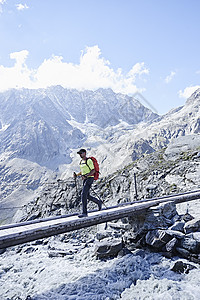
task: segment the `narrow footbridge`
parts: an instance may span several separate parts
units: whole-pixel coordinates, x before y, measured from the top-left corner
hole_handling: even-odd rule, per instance
[[[42,219],[6,225],[0,227],[0,249],[44,238],[59,234],[68,232],[110,221],[123,218],[123,217],[134,216],[134,214],[141,214],[145,210],[149,208],[157,205],[161,203],[172,202],[176,204],[193,200],[197,200],[200,199],[200,190],[196,191],[162,197],[158,198],[146,199],[138,201],[126,203],[117,206],[109,207],[100,211],[92,211],[88,213],[88,217],[79,218],[77,213],[69,215],[53,217],[45,219]]]

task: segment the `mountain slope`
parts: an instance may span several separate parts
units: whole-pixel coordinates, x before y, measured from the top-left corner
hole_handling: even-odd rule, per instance
[[[2,187],[0,193],[0,203],[1,209],[9,208],[9,211],[3,211],[4,218],[11,216],[15,213],[15,209],[10,211],[10,206],[18,206],[26,203],[35,197],[35,195],[42,184],[55,177],[59,173],[63,171],[67,171],[64,176],[71,176],[73,169],[78,163],[77,159],[72,158],[78,147],[99,147],[108,139],[112,137],[115,126],[122,126],[124,130],[135,127],[139,122],[150,122],[158,116],[146,108],[133,98],[120,94],[116,94],[111,90],[100,89],[94,92],[90,91],[81,91],[64,89],[60,85],[46,89],[31,90],[25,89],[17,90],[13,89],[0,94],[0,171]],[[120,134],[124,134],[122,130]]]
[[[80,124],[86,124],[91,123],[102,128],[119,124],[121,120],[125,121],[129,124],[136,124],[142,121],[150,121],[158,116],[130,97],[119,94],[115,94],[112,90],[106,90],[100,89],[95,92],[89,91],[79,92],[75,90],[68,90],[57,86],[44,90],[29,90],[25,89],[19,90],[12,90],[0,94],[0,122],[1,126],[0,133],[0,153],[10,152],[11,156],[30,160],[53,169],[64,163],[70,163],[70,149],[80,147],[86,139],[85,135],[80,129],[70,124],[70,121],[74,121]]]

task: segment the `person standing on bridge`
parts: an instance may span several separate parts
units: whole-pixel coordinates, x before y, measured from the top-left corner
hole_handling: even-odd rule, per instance
[[[98,205],[98,209],[101,210],[103,202],[94,197],[90,195],[90,189],[94,180],[94,176],[95,172],[94,164],[91,158],[87,158],[85,149],[81,149],[76,153],[79,154],[81,158],[80,165],[80,173],[76,174],[74,171],[74,178],[81,175],[82,176],[83,184],[83,189],[81,194],[82,208],[82,214],[78,216],[81,217],[87,217],[87,199],[92,201]]]

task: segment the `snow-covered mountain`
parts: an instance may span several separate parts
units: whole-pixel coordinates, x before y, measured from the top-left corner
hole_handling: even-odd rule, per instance
[[[125,130],[135,127],[139,122],[150,122],[158,116],[150,110],[146,108],[135,99],[121,94],[116,94],[110,89],[100,89],[96,91],[82,91],[64,89],[60,85],[46,89],[32,90],[25,89],[17,90],[13,89],[0,94],[0,172],[2,188],[0,194],[1,199],[0,205],[6,206],[19,206],[23,204],[25,200],[35,196],[36,191],[41,185],[53,179],[56,172],[65,171],[64,177],[70,176],[73,168],[76,164],[76,160],[72,158],[74,154],[79,147],[87,146],[97,149],[104,144],[107,139],[111,139],[116,126],[121,127]],[[7,210],[3,215],[8,215]],[[103,152],[105,157],[105,148]]]
[[[54,169],[60,164],[71,162],[70,153],[71,149],[82,146],[88,135],[83,128],[87,127],[88,132],[90,129],[90,124],[102,129],[117,125],[123,121],[130,125],[137,124],[141,122],[151,121],[158,116],[132,98],[121,94],[116,94],[110,89],[106,90],[100,89],[94,92],[90,91],[79,92],[76,90],[68,90],[58,86],[47,89],[33,90],[21,89],[23,90],[11,90],[0,94],[0,153],[8,152],[10,157],[14,157],[26,159],[48,167]]]

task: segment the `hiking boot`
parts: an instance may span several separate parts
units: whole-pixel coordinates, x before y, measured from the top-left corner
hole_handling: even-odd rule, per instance
[[[89,216],[85,213],[83,213],[77,216],[80,218],[86,217]]]
[[[103,202],[101,201],[98,205],[99,212],[102,208],[102,206]]]

